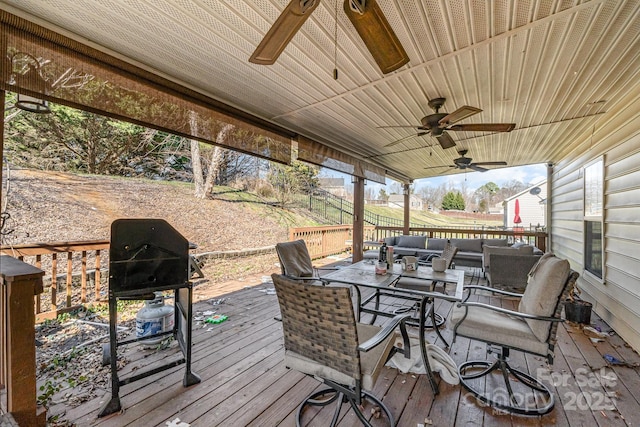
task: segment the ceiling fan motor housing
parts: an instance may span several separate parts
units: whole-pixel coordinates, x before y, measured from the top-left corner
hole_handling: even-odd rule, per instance
[[[431,131],[434,136],[443,133],[441,132],[445,129],[440,127],[439,122],[442,118],[446,117],[448,115],[445,113],[436,113],[423,117],[421,120],[422,126],[427,129],[431,130]]]

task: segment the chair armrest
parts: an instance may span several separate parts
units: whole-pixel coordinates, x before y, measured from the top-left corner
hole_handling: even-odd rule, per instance
[[[359,351],[367,352],[374,348],[381,343],[395,331],[396,327],[400,326],[401,333],[403,340],[403,349],[401,350],[397,349],[397,351],[402,352],[408,360],[410,357],[410,347],[409,336],[406,327],[406,321],[412,318],[412,314],[402,314],[394,317],[383,326],[378,333],[368,340],[362,343],[358,347]]]
[[[313,266],[314,270],[323,271],[333,271],[341,269],[338,267],[328,267],[322,266],[324,267],[319,267]]]
[[[301,276],[283,275],[289,279],[297,281],[305,282],[316,281],[320,282],[323,286],[328,284],[329,282],[325,280],[318,276]]]
[[[485,286],[477,285],[467,285],[469,286],[464,286],[463,291],[472,290],[472,289],[477,290],[481,290],[489,292],[503,296],[508,296],[512,297],[521,298],[523,294],[521,293],[507,291],[500,289]],[[471,294],[470,291],[464,301],[465,302],[467,301]]]
[[[557,317],[551,317],[534,315],[506,309],[499,307],[493,306],[488,304],[476,302],[457,302],[458,307],[481,307],[512,316],[524,319],[540,320],[544,321],[557,322],[563,322],[564,319]]]

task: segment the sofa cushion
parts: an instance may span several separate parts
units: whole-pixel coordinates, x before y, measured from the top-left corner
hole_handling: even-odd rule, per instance
[[[555,257],[553,254],[549,253],[541,257],[537,264],[531,269],[530,278],[524,293],[520,301],[518,309],[521,312],[541,316],[550,316],[554,314],[559,299],[570,273],[570,266],[568,261]],[[546,321],[526,319],[529,326],[537,338],[542,342],[547,340],[550,328],[550,323]]]
[[[452,245],[456,246],[460,252],[473,252],[482,253],[482,239],[451,239],[450,241]]]
[[[437,238],[429,238],[427,241],[427,249],[431,250],[440,251],[444,250],[446,244],[448,240],[449,239]]]
[[[417,256],[417,248],[406,247],[400,246],[394,246],[393,249],[394,257],[397,256]]]
[[[483,246],[496,246],[505,247],[509,244],[506,238],[504,239],[483,239],[483,243],[482,241]]]
[[[383,240],[384,244],[385,242],[387,246],[396,246],[396,244],[397,236],[392,236],[390,237],[385,237]]]
[[[463,260],[476,261],[480,261],[482,258],[482,254],[477,252],[459,251],[455,254],[454,260],[458,261]]]
[[[426,248],[426,236],[413,236],[403,235],[398,237],[398,241],[396,246],[403,247],[422,249]]]

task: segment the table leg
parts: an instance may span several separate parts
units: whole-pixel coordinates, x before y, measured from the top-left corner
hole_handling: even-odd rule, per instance
[[[444,344],[447,349],[449,346],[448,342],[444,338],[440,331],[439,326],[436,320],[435,306],[434,302],[432,298],[428,299],[431,304],[430,311],[429,315],[433,326],[438,336]],[[434,292],[438,281],[432,281],[430,292]],[[443,292],[446,292],[446,284],[445,284]],[[442,319],[444,323],[444,318],[442,318]]]
[[[375,311],[379,311],[380,305],[380,293],[378,289],[376,289],[375,292]],[[377,314],[373,312],[372,319],[369,324],[373,325],[375,322],[377,318]]]
[[[429,299],[428,297],[424,297],[421,302],[420,306],[419,329],[419,339],[420,345],[423,361],[425,368],[432,390],[435,395],[439,394],[439,387],[435,380],[434,374],[430,366],[426,348],[425,333],[425,328],[424,324],[426,319],[426,305]],[[430,310],[433,311],[433,306]]]

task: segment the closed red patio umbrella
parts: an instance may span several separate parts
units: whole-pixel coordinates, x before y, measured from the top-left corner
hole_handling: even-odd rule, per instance
[[[522,220],[520,216],[520,208],[519,201],[517,198],[515,201],[515,206],[514,211],[515,213],[513,221],[515,224],[519,224],[523,221]]]

